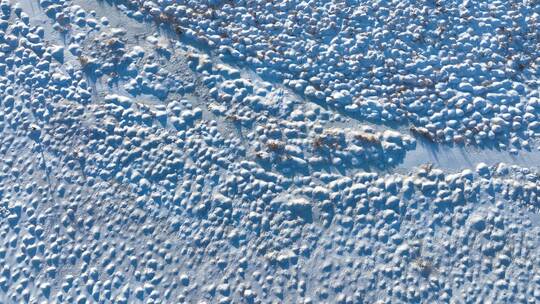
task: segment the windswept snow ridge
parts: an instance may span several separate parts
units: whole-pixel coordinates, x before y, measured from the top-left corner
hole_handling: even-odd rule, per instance
[[[495,144],[499,148],[530,146],[529,138],[538,136],[538,110],[539,42],[538,31],[540,20],[537,1],[516,2],[512,1],[355,1],[298,0],[284,1],[130,1],[134,16],[148,16],[160,22],[169,23],[181,34],[192,38],[215,50],[220,56],[238,59],[261,75],[280,81],[307,97],[344,110],[349,115],[373,121],[406,123],[432,141],[453,143]]]

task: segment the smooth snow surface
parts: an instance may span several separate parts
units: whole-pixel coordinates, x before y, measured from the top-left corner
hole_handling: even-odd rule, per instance
[[[0,303],[540,303],[540,141],[540,35],[540,3],[536,1],[464,1],[247,0],[0,0]]]

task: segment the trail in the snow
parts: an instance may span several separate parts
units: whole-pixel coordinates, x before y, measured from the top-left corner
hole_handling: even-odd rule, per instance
[[[431,143],[419,138],[415,149],[408,152],[401,164],[392,169],[398,171],[405,171],[423,164],[429,163],[442,169],[453,170],[461,170],[467,168],[473,168],[480,163],[484,163],[488,165],[493,165],[503,162],[509,165],[515,165],[529,167],[538,167],[540,164],[540,151],[528,151],[522,150],[515,154],[502,150],[469,146],[451,146],[444,144]],[[78,0],[73,2],[88,10],[95,10],[99,17],[106,16],[109,18],[112,26],[129,29],[129,33],[136,32],[140,32],[147,35],[149,26],[154,31],[157,27],[149,22],[140,22],[129,17],[118,9],[117,7],[106,2],[101,2],[100,6],[95,6],[87,1]],[[261,81],[260,77],[253,72],[241,67],[242,72],[242,77],[250,77],[255,81]],[[273,85],[285,91],[285,93],[296,98],[302,98],[290,89],[278,83],[273,83]],[[346,118],[346,122],[340,123],[343,126],[353,127],[358,123],[364,123],[351,118]],[[176,33],[161,33],[163,39],[170,39]],[[389,127],[383,126],[371,124],[378,129],[385,129]],[[211,58],[216,62],[223,63],[219,58]],[[208,50],[200,50],[208,54]],[[304,98],[305,102],[311,101]],[[191,46],[195,47],[198,45],[194,44]],[[172,39],[178,39],[177,36]]]

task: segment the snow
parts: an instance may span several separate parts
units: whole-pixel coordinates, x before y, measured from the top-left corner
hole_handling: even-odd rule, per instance
[[[531,1],[404,2],[400,1],[194,1],[0,0],[0,303],[422,303],[457,302],[535,303],[540,301],[539,208],[540,183],[538,139],[538,4]]]

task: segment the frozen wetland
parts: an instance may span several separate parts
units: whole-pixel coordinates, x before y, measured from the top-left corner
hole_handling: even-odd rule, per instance
[[[540,82],[540,2],[532,0],[512,1],[200,0],[0,0],[0,303],[540,303]]]

